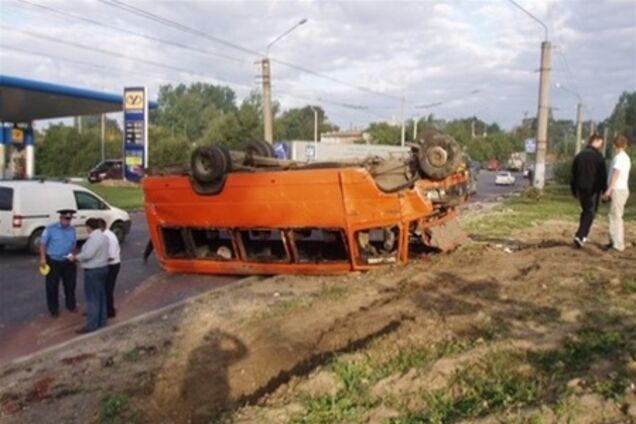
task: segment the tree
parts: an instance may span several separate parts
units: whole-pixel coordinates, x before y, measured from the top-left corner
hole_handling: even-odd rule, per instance
[[[168,85],[160,87],[158,99],[159,109],[150,112],[150,119],[154,124],[170,129],[170,135],[181,134],[191,141],[195,141],[201,138],[211,124],[214,119],[227,113],[234,113],[237,109],[235,103],[235,93],[229,87],[219,86],[203,83],[195,83],[187,87],[182,84],[175,87]]]
[[[624,135],[629,139],[631,143],[636,143],[636,92],[623,92],[611,115],[606,121],[610,131],[609,134],[610,138],[620,134]]]
[[[276,120],[275,127],[275,139],[280,140],[313,140],[314,136],[315,115],[312,106],[307,105],[302,108],[294,108],[286,111]],[[318,115],[318,133],[333,131],[338,128],[328,122],[327,118],[323,109],[319,106],[314,106]]]
[[[395,125],[390,124],[386,122],[377,122],[375,123],[371,123],[367,130],[367,131],[371,138],[371,143],[375,144],[398,145],[401,143],[401,126]]]

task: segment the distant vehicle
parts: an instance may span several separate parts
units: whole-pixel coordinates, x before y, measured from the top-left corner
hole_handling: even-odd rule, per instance
[[[51,222],[58,220],[57,209],[77,209],[76,217],[72,220],[72,225],[76,227],[78,240],[84,240],[89,236],[85,223],[88,218],[102,218],[106,221],[107,225],[117,236],[122,243],[130,229],[131,223],[129,214],[123,210],[113,207],[93,192],[81,186],[63,182],[39,180],[18,180],[12,181],[0,181],[0,245],[7,245],[25,247],[33,253],[39,252],[39,239],[45,227]]]
[[[508,160],[507,167],[508,170],[514,172],[522,171],[524,169],[526,160],[526,156],[525,152],[513,152],[510,156]]]
[[[464,154],[464,160],[465,164],[470,176],[468,186],[468,190],[470,194],[475,194],[477,191],[477,187],[478,175],[481,165],[478,161],[473,161],[468,154]]]
[[[110,160],[106,160],[101,162],[89,171],[88,180],[91,183],[97,183],[107,179],[122,179],[123,173],[123,161],[116,159],[112,159]]]
[[[495,184],[498,185],[514,185],[516,180],[514,176],[509,172],[505,171],[507,172],[501,172],[497,173],[495,180]]]
[[[499,161],[495,160],[491,160],[486,163],[486,169],[490,171],[497,171],[500,169],[500,165]]]

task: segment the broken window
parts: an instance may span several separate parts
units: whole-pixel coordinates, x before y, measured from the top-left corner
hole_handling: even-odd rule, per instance
[[[186,245],[186,242],[184,236],[184,229],[180,228],[162,228],[161,231],[164,249],[167,257],[172,258],[185,258],[189,256]]]
[[[194,250],[195,258],[205,258],[215,260],[228,260],[236,258],[232,242],[232,238],[230,232],[224,229],[206,228],[208,229],[191,229],[190,232],[192,239]]]
[[[300,229],[292,230],[292,238],[294,242],[299,262],[320,262],[343,261],[348,261],[349,257],[344,237],[342,231],[314,228],[308,228],[306,229]]]
[[[203,258],[211,260],[229,260],[236,257],[235,251],[233,245],[230,231],[223,229],[218,229],[212,228],[208,229],[174,228],[162,228],[161,231],[164,248],[167,257],[172,258]]]
[[[355,233],[355,240],[357,244],[359,257],[358,262],[366,264],[374,264],[393,263],[397,262],[397,257],[399,245],[399,230],[396,225],[391,227],[384,227],[360,230]]]
[[[240,230],[240,237],[243,247],[246,259],[257,261],[289,261],[289,257],[283,241],[281,230],[260,229],[258,230]]]

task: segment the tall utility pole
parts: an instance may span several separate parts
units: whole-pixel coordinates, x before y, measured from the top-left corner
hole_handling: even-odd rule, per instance
[[[268,57],[266,57],[261,60],[262,69],[263,101],[264,134],[265,141],[269,143],[273,143],[273,119],[271,103],[271,85],[270,62]]]
[[[318,140],[318,113],[317,109],[313,106],[310,105],[310,107],[314,114],[314,142],[315,144]]]
[[[404,111],[405,101],[404,97],[402,97],[401,102],[401,146],[404,147],[405,145],[405,126]]]
[[[579,93],[573,90],[568,88],[557,82],[555,86],[577,97],[578,100],[576,112],[576,130],[575,151],[575,155],[579,153],[581,149],[582,139],[582,99]]]
[[[540,85],[539,89],[538,112],[537,116],[538,120],[538,125],[536,138],[537,144],[534,179],[533,184],[535,188],[543,189],[545,182],[545,165],[547,153],[548,120],[549,116],[549,83],[551,63],[551,44],[548,38],[548,29],[544,22],[540,20],[519,4],[514,0],[508,0],[544,28],[545,38],[541,45]]]
[[[543,189],[545,182],[545,168],[547,152],[548,121],[549,109],[549,84],[551,61],[551,43],[547,40],[542,42],[541,55],[540,82],[538,112],[537,147],[535,165],[535,169],[533,187]],[[546,30],[546,39],[547,37],[547,28]]]
[[[418,123],[418,119],[419,118],[415,117],[413,119],[414,124],[413,135],[413,141],[415,142],[417,138],[417,131]]]
[[[106,156],[105,149],[105,114],[101,114],[101,161],[103,162],[105,159],[105,154]]]
[[[305,17],[296,24],[281,34],[267,45],[265,57],[261,60],[263,87],[263,107],[264,129],[264,137],[266,142],[273,143],[273,119],[271,101],[271,76],[269,56],[269,51],[272,46],[295,29],[308,21]]]
[[[576,140],[575,155],[579,153],[581,149],[582,141],[582,104],[580,100],[577,104],[577,111],[576,134]]]

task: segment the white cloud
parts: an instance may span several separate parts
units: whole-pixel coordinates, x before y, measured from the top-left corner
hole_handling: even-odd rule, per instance
[[[93,1],[61,0],[53,2],[28,0],[110,25],[238,59],[230,60],[187,50],[47,12],[14,0],[0,2],[0,41],[3,45],[0,61],[0,73],[119,93],[124,85],[145,83],[153,96],[161,84],[231,81],[240,98],[258,86],[258,61],[268,42],[303,18],[309,21],[273,46],[271,56],[391,97],[375,95],[273,63],[273,94],[285,107],[300,106],[321,97],[328,115],[341,126],[364,126],[370,121],[397,116],[400,106],[398,98],[406,96],[409,114],[418,114],[415,104],[445,103],[429,111],[450,118],[471,115],[487,108],[488,118],[508,128],[518,122],[526,111],[536,113],[539,60],[543,29],[508,0],[411,1],[184,1],[178,2],[124,1],[134,6],[247,48],[255,53],[245,53],[207,39]],[[553,55],[552,79],[579,91],[596,120],[608,117],[622,90],[636,90],[636,4],[631,0],[596,1],[592,0],[518,0],[521,4],[549,26],[551,42],[560,50]],[[182,69],[168,69],[29,36],[9,28],[32,32]],[[551,99],[565,119],[569,117],[571,96],[561,90],[551,89]],[[369,107],[368,111],[358,111],[328,104],[326,100]],[[57,60],[32,54],[55,56]],[[479,94],[468,94],[478,88]]]

